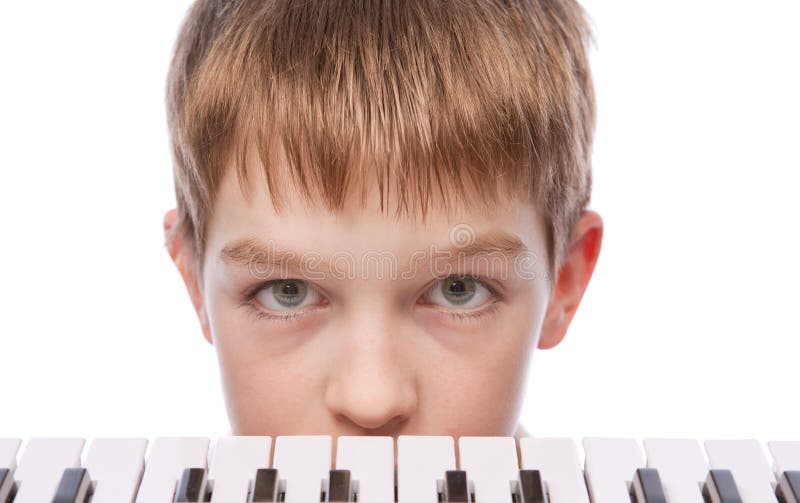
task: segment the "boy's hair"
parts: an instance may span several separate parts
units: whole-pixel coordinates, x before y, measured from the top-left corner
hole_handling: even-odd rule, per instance
[[[291,179],[308,199],[320,200],[330,212],[342,208],[352,180],[375,176],[380,188],[381,211],[388,207],[390,189],[396,190],[396,212],[424,218],[437,191],[446,207],[451,203],[496,205],[509,196],[531,197],[543,213],[547,228],[548,273],[552,276],[565,257],[573,225],[589,202],[592,184],[591,151],[595,122],[595,99],[588,57],[592,34],[585,11],[574,0],[311,0],[197,0],[188,12],[178,36],[168,77],[166,102],[173,154],[178,221],[173,230],[189,239],[201,276],[210,212],[226,166],[235,165],[243,192],[250,193],[245,168],[249,152],[257,152],[276,211],[282,207],[281,183]],[[361,184],[363,205],[366,183]]]

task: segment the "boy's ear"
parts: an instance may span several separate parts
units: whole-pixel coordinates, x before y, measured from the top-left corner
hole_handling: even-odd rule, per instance
[[[179,232],[175,232],[178,218],[177,209],[173,208],[166,212],[163,223],[165,240],[165,245],[187,288],[192,303],[200,322],[204,336],[209,343],[213,345],[204,301],[197,276],[193,256],[189,248],[183,239],[183,235]]]
[[[560,343],[564,336],[590,280],[600,252],[603,230],[603,221],[599,214],[590,210],[585,210],[574,227],[571,238],[568,255],[560,267],[556,277],[538,346],[541,349],[549,349]]]

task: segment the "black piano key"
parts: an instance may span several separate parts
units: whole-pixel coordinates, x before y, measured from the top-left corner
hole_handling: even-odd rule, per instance
[[[256,470],[253,487],[248,503],[253,503],[274,502],[278,501],[279,487],[278,469],[270,468],[261,468]]]
[[[634,474],[632,483],[631,492],[634,503],[667,503],[663,487],[657,470],[653,468],[638,468]]]
[[[91,479],[86,468],[78,467],[65,468],[55,494],[52,503],[85,503],[91,494]]]
[[[4,503],[11,501],[16,492],[16,487],[12,471],[7,468],[0,468],[0,503]]]
[[[207,471],[203,468],[186,468],[181,478],[175,495],[174,502],[179,503],[196,503],[206,501],[207,493]]]
[[[546,503],[544,485],[539,470],[519,470],[519,503]]]
[[[781,503],[800,503],[800,471],[784,471],[780,477],[776,493]]]
[[[278,501],[279,491],[279,481],[277,469],[271,468],[262,468],[257,469],[253,484],[253,488],[248,503],[270,502],[274,502]]]
[[[444,496],[444,503],[451,503],[456,502],[461,503],[469,503],[469,492],[466,471],[462,470],[449,470],[445,473]]]
[[[326,502],[348,502],[352,501],[351,496],[351,477],[350,470],[330,470],[329,475],[328,488],[326,492]]]
[[[732,474],[730,470],[722,469],[713,469],[710,470],[703,488],[703,495],[707,502],[712,503],[743,503]]]

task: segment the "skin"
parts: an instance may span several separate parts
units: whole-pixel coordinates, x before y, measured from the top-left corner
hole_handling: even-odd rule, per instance
[[[563,339],[593,272],[601,247],[603,224],[600,214],[586,210],[573,230],[569,254],[554,279],[545,278],[545,229],[542,217],[533,202],[508,199],[494,211],[465,206],[453,214],[436,205],[425,224],[378,211],[377,188],[370,193],[369,204],[362,208],[354,190],[344,210],[335,215],[312,204],[300,205],[300,192],[289,192],[292,204],[279,213],[272,205],[259,170],[248,171],[253,188],[249,200],[240,191],[233,168],[229,170],[221,185],[209,225],[202,280],[194,273],[189,244],[177,238],[166,245],[184,281],[207,341],[216,347],[232,433],[238,435],[401,435],[502,436],[514,434],[525,392],[527,369],[534,348],[553,348]],[[281,275],[281,271],[233,265],[218,256],[227,243],[249,236],[324,257],[345,253],[356,258],[355,273],[343,278],[321,268],[301,272],[323,273],[306,281],[307,293],[300,307],[287,307],[276,300],[274,288],[263,289],[247,304],[243,293]],[[525,274],[505,273],[485,262],[468,261],[447,272],[489,276],[484,282],[500,292],[499,296],[486,292],[481,283],[457,282],[455,290],[445,276],[423,266],[412,268],[414,253],[451,245],[450,232],[458,224],[476,235],[490,231],[503,231],[519,238],[538,261]],[[370,251],[389,252],[406,276],[400,277],[363,267],[360,258]],[[448,294],[473,285],[476,293],[467,304],[454,304]],[[163,218],[165,234],[176,224],[176,209],[170,209]],[[300,314],[292,320],[258,319],[257,311],[277,315]],[[479,318],[456,319],[453,313],[484,313]],[[284,278],[302,278],[297,271],[286,271]]]

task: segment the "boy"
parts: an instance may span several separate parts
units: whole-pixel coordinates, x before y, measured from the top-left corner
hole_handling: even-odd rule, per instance
[[[591,190],[591,147],[596,114],[587,51],[591,35],[581,7],[571,0],[390,1],[198,0],[188,13],[176,44],[167,87],[168,122],[173,146],[177,207],[165,213],[165,243],[186,285],[207,341],[216,347],[233,435],[509,435],[526,433],[517,425],[532,350],[556,346],[562,340],[590,279],[599,254],[603,227],[600,215],[587,209]]]

